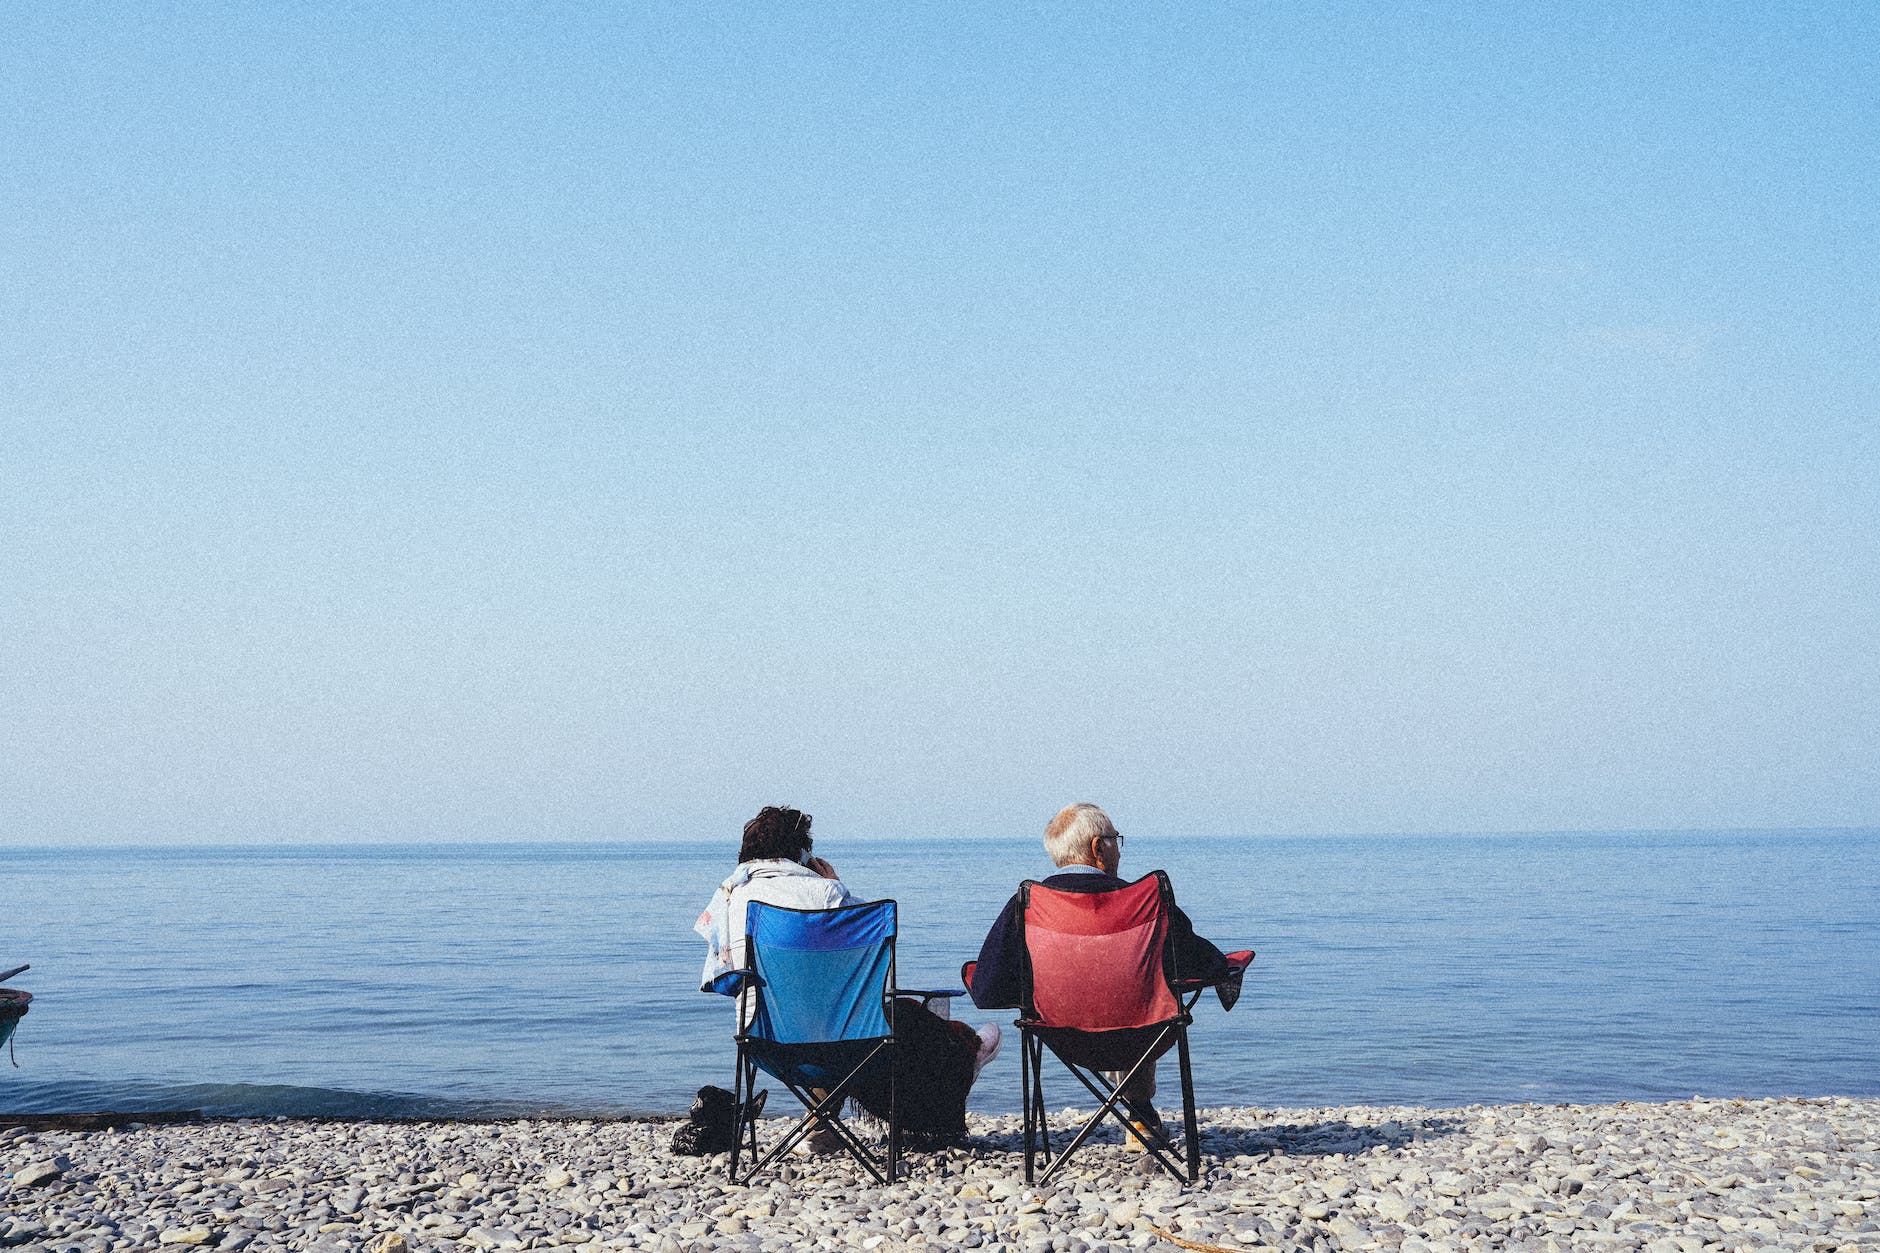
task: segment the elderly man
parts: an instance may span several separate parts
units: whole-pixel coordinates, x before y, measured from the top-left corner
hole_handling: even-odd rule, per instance
[[[1102,892],[1127,885],[1118,875],[1123,838],[1105,812],[1094,804],[1080,803],[1063,808],[1047,825],[1043,846],[1058,870],[1041,883],[1053,889],[1074,892]],[[1009,900],[983,943],[972,977],[971,998],[981,1008],[1020,1008],[1023,995],[1025,958],[1018,895]],[[1197,935],[1189,918],[1177,907],[1171,916],[1164,968],[1171,981],[1179,979],[1211,982],[1230,974],[1230,962],[1215,945]],[[1121,1094],[1138,1138],[1166,1143],[1168,1136],[1154,1107],[1155,1069],[1151,1060]],[[1114,1084],[1125,1076],[1115,1072],[1109,1076]]]

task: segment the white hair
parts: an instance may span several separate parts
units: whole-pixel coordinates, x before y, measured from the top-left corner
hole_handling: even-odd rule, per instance
[[[1063,808],[1047,825],[1043,846],[1055,865],[1061,866],[1080,861],[1086,856],[1090,842],[1095,838],[1114,835],[1116,828],[1105,812],[1093,803],[1078,803]]]

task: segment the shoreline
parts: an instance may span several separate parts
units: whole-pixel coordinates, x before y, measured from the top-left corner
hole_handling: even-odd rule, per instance
[[[1203,1181],[1190,1189],[1152,1173],[1106,1129],[1047,1187],[1024,1184],[1016,1115],[971,1115],[967,1147],[907,1154],[907,1177],[879,1187],[846,1158],[797,1158],[743,1188],[726,1183],[722,1157],[686,1158],[668,1152],[673,1119],[530,1119],[480,1122],[249,1118],[92,1130],[0,1131],[0,1244],[27,1253],[95,1253],[164,1248],[378,1250],[393,1233],[411,1250],[564,1248],[681,1253],[696,1249],[1008,1249],[1020,1253],[1098,1253],[1183,1247],[1449,1253],[1467,1249],[1646,1249],[1653,1253],[1732,1253],[1772,1247],[1859,1253],[1880,1249],[1880,1098],[1814,1097],[1568,1105],[1221,1107],[1202,1111]],[[788,1122],[764,1120],[767,1144]]]
[[[685,1112],[643,1109],[526,1108],[515,1112],[477,1113],[434,1112],[413,1114],[256,1112],[236,1113],[178,1107],[146,1110],[0,1110],[0,1138],[12,1127],[30,1130],[107,1130],[132,1124],[246,1124],[425,1125],[502,1126],[525,1123],[606,1125],[639,1123],[668,1124],[685,1120]],[[1567,1100],[1512,1099],[1419,1103],[1353,1103],[1345,1105],[1243,1106],[1197,1107],[1204,1120],[1210,1112],[1241,1114],[1251,1111],[1281,1111],[1413,1109],[1427,1113],[1529,1109],[1617,1109],[1684,1105],[1869,1103],[1880,1102],[1880,1091],[1745,1096],[1696,1094],[1691,1097],[1617,1097],[1609,1099]],[[970,1122],[996,1124],[1016,1113],[969,1111]],[[5,1173],[0,1170],[0,1187],[4,1187]],[[792,1108],[786,1092],[781,1097]]]

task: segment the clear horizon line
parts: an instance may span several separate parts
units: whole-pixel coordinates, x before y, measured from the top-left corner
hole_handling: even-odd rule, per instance
[[[667,844],[708,845],[718,836],[624,837],[525,837],[509,838],[407,839],[403,838],[339,840],[258,838],[250,841],[210,840],[157,840],[94,842],[64,841],[41,843],[0,841],[0,852],[90,851],[95,852],[185,849],[208,851],[240,851],[304,849],[488,848],[631,847]],[[1242,833],[1174,834],[1164,838],[1209,841],[1287,839],[1413,839],[1627,835],[1704,835],[1727,834],[1814,835],[1880,832],[1880,824],[1839,824],[1818,826],[1625,827],[1380,831],[1269,831]],[[914,842],[919,836],[863,834],[843,837],[848,840],[882,843]],[[1014,837],[1005,833],[956,837],[967,842],[1004,842]]]

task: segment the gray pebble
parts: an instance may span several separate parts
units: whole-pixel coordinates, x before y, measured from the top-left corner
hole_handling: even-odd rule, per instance
[[[907,1177],[882,1188],[845,1158],[801,1158],[743,1188],[724,1181],[724,1159],[678,1158],[669,1153],[669,1123],[321,1124],[258,1120],[8,1137],[12,1178],[0,1177],[0,1244],[9,1253],[120,1253],[153,1248],[259,1253],[298,1248],[373,1253],[394,1233],[412,1253],[576,1248],[586,1253],[684,1253],[706,1249],[775,1253],[818,1246],[889,1253],[911,1248],[1039,1253],[1123,1253],[1167,1247],[1151,1226],[1200,1243],[1332,1253],[1467,1253],[1474,1250],[1646,1250],[1650,1253],[1744,1253],[1765,1248],[1880,1250],[1880,1100],[1826,1099],[1575,1106],[1371,1107],[1209,1110],[1204,1121],[1204,1184],[1182,1188],[1106,1131],[1045,1188],[1024,1184],[1016,1116],[973,1116],[968,1148],[907,1155]],[[1073,1123],[1056,1117],[1054,1137]]]

